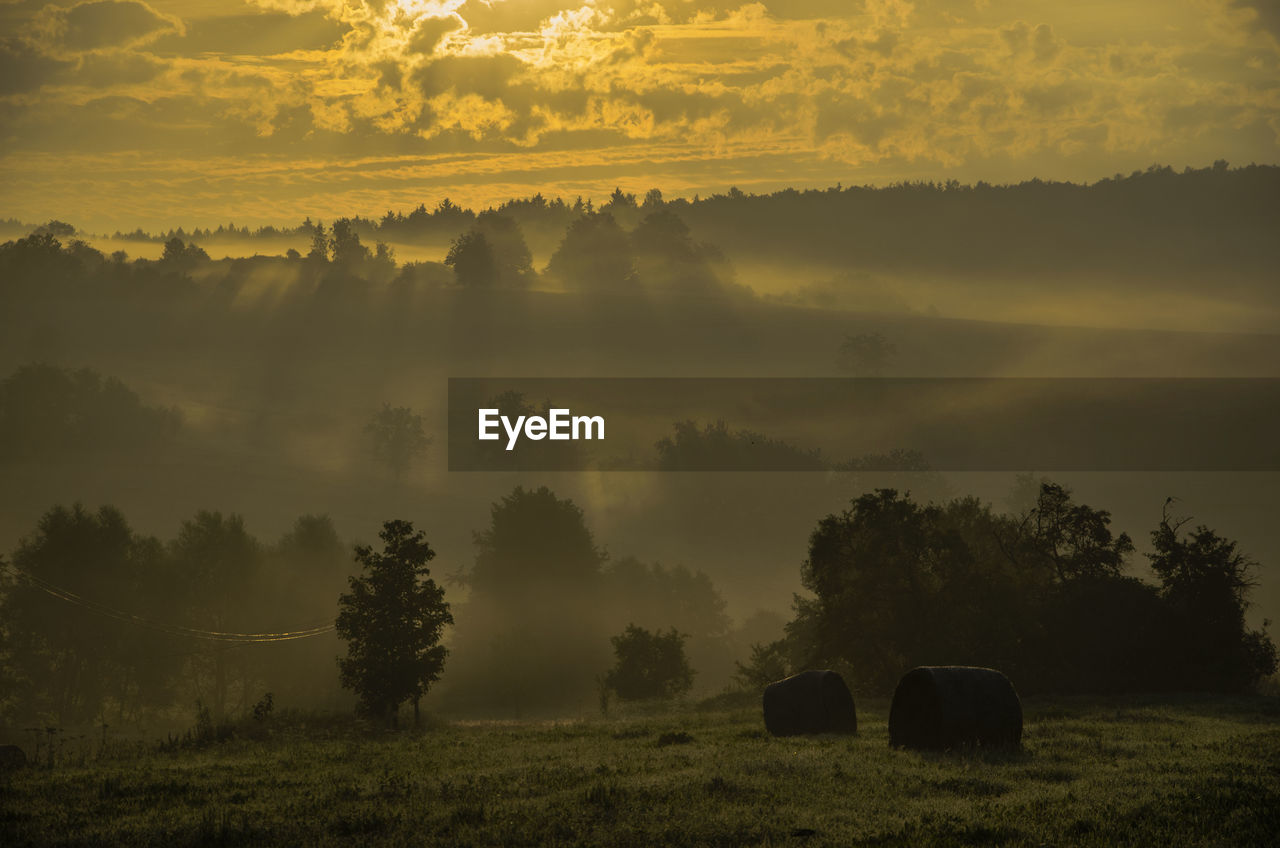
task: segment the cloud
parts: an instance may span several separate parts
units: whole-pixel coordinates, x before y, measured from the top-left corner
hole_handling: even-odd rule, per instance
[[[0,96],[25,93],[37,90],[72,63],[48,56],[27,42],[19,39],[10,38],[0,40]]]
[[[281,12],[273,12],[223,15],[186,21],[184,32],[173,31],[150,44],[151,51],[188,54],[212,53],[267,56],[299,50],[325,50],[339,42],[348,28],[321,11],[311,11],[296,16]]]
[[[641,176],[646,161],[669,181],[662,188],[693,184],[703,190],[827,174],[827,182],[940,174],[970,179],[1030,176],[1107,174],[1156,161],[1276,160],[1280,118],[1280,52],[1255,30],[1275,21],[1275,0],[1178,0],[1142,5],[1069,7],[1040,0],[862,0],[725,0],[256,0],[257,9],[180,23],[139,2],[115,1],[39,11],[0,46],[1,85],[11,151],[98,145],[121,151],[139,143],[194,158],[211,149],[249,156],[339,157],[352,149],[372,158],[448,155],[459,180],[462,162],[514,156],[531,189],[586,167],[607,181],[609,160]],[[509,178],[477,169],[468,179],[476,197],[479,183]],[[369,176],[369,192],[389,191],[392,183]],[[451,171],[429,170],[434,186]]]
[[[47,6],[40,14],[37,25],[45,44],[52,48],[74,53],[109,48],[136,46],[153,40],[167,33],[183,31],[182,23],[176,18],[162,14],[139,0],[91,0],[68,7]]]
[[[1257,27],[1280,39],[1280,0],[1233,0],[1233,5],[1240,8],[1251,10],[1254,14],[1254,20]]]

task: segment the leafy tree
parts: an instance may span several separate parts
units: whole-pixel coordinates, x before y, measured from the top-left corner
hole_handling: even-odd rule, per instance
[[[493,285],[497,279],[497,268],[493,250],[488,239],[483,232],[473,229],[460,235],[452,243],[444,263],[453,269],[456,281],[459,285],[467,287],[483,287]]]
[[[1161,579],[1163,593],[1172,617],[1170,652],[1179,659],[1173,666],[1180,688],[1219,691],[1242,691],[1254,687],[1258,681],[1277,670],[1277,650],[1264,630],[1249,631],[1245,623],[1248,591],[1256,585],[1250,574],[1257,564],[1239,551],[1237,543],[1200,524],[1189,534],[1182,529],[1191,520],[1171,518],[1167,504],[1159,526],[1152,533],[1153,552],[1148,554],[1153,569]]]
[[[685,693],[692,687],[694,673],[685,655],[684,648],[685,635],[672,628],[668,631],[650,631],[632,624],[621,634],[611,639],[617,663],[606,675],[605,684],[624,700],[669,699]]]
[[[399,706],[408,700],[413,702],[415,726],[419,720],[419,701],[441,674],[448,651],[440,642],[444,627],[454,622],[449,605],[444,599],[444,590],[430,578],[427,564],[435,555],[421,531],[415,531],[410,521],[394,520],[385,522],[379,535],[384,544],[382,553],[366,545],[355,548],[355,561],[360,564],[363,574],[349,578],[350,592],[340,596],[336,631],[347,644],[347,656],[339,659],[341,685],[357,692],[364,713],[385,718],[394,726]]]
[[[592,290],[614,290],[633,282],[635,273],[634,259],[629,238],[609,212],[588,213],[576,218],[569,226],[561,243],[551,258],[548,267],[549,272],[573,287]]]
[[[376,280],[383,281],[391,278],[396,270],[395,252],[393,248],[384,242],[378,241],[375,245],[375,249],[371,264],[372,266],[371,277]]]
[[[471,703],[521,715],[530,710],[558,711],[596,693],[592,671],[607,663],[606,637],[609,631],[603,602],[601,569],[606,555],[597,547],[580,508],[571,500],[558,498],[550,489],[516,487],[510,494],[492,505],[490,527],[475,534],[476,559],[468,574],[458,576],[471,589],[455,642],[462,678],[453,677],[453,684],[462,687]]]
[[[735,662],[736,671],[734,678],[741,688],[750,691],[762,690],[771,683],[789,676],[792,672],[789,643],[785,640],[778,640],[768,643],[755,643],[750,646],[750,657],[747,663]]]
[[[382,409],[376,412],[364,429],[370,440],[373,455],[387,466],[397,482],[401,481],[413,461],[425,453],[433,441],[425,433],[422,418],[407,407],[393,407],[388,403],[384,403]]]
[[[57,237],[69,238],[75,236],[77,230],[74,225],[55,219],[54,219],[34,229],[31,233],[38,234],[48,234]]]
[[[352,272],[358,269],[369,260],[371,255],[369,249],[362,244],[351,220],[345,218],[334,221],[329,238],[329,248],[333,263],[343,269]]]
[[[318,221],[314,224],[311,246],[306,258],[315,263],[327,263],[329,259],[329,240],[322,222]]]
[[[1064,581],[1085,577],[1096,578],[1120,575],[1127,557],[1135,548],[1126,532],[1114,537],[1110,528],[1110,513],[1072,502],[1070,489],[1047,481],[1042,483],[1036,506],[1027,518],[1033,550],[1039,559],[1053,570],[1059,580]]]
[[[706,573],[680,565],[665,566],[660,563],[645,563],[634,557],[628,556],[611,560],[603,573],[601,602],[608,613],[610,624],[627,621],[641,627],[654,628],[670,625],[687,636],[686,650],[691,662],[698,668],[723,673],[730,669],[734,655],[730,638],[730,618],[725,614],[726,603]]]
[[[526,284],[532,276],[532,255],[519,226],[515,219],[492,210],[487,210],[479,215],[472,231],[484,236],[491,250],[495,278],[498,283],[510,286]]]
[[[534,490],[516,487],[511,494],[491,506],[491,527],[474,535],[478,554],[469,581],[474,591],[482,596],[500,598],[526,608],[535,606],[537,600],[551,600],[570,589],[581,589],[587,585],[598,583],[605,556],[596,546],[581,509],[571,500],[559,498],[545,486]]]
[[[646,286],[687,292],[704,293],[719,289],[722,271],[727,273],[727,264],[721,252],[712,245],[695,243],[688,226],[672,209],[660,205],[637,225],[631,236],[636,258],[637,275]]]
[[[640,208],[646,213],[655,211],[663,207],[665,202],[661,191],[657,188],[652,188],[646,193]]]
[[[165,606],[167,585],[161,546],[155,539],[136,535],[118,510],[106,506],[93,513],[79,505],[53,508],[41,517],[34,532],[20,543],[5,574],[0,611],[0,657],[4,663],[5,695],[0,697],[0,708],[23,720],[53,721],[62,724],[81,724],[110,715],[117,719],[138,719],[142,710],[163,703],[174,667],[171,645],[121,618],[135,614],[146,618]]]
[[[181,238],[175,237],[168,240],[165,244],[161,258],[162,262],[184,270],[187,270],[202,262],[207,262],[209,258],[208,253],[194,243],[186,244]]]

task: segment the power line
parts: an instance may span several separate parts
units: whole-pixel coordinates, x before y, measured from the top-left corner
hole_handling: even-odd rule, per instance
[[[62,588],[9,564],[0,562],[0,566],[9,566],[23,579],[50,596],[84,609],[115,620],[158,631],[168,635],[228,643],[258,643],[288,641],[318,636],[336,630],[336,624],[331,623],[277,632],[248,633],[208,630],[153,620],[94,601]]]

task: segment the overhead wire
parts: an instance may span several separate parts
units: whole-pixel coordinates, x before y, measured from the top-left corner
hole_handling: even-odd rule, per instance
[[[10,563],[0,562],[0,567],[10,567],[19,577],[50,596],[105,617],[175,636],[229,643],[259,643],[289,641],[322,635],[336,630],[336,622],[280,631],[250,633],[201,629],[147,618],[86,598],[27,572]]]

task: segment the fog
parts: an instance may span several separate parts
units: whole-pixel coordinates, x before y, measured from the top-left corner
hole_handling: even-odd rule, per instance
[[[856,231],[866,217],[830,215],[831,194],[670,202],[621,197],[595,210],[517,206],[481,213],[447,208],[417,219],[330,221],[324,256],[311,256],[316,233],[290,225],[272,233],[101,237],[45,226],[0,247],[0,421],[3,425],[0,549],[9,563],[53,506],[114,506],[137,534],[170,543],[202,509],[241,516],[261,560],[254,577],[232,588],[248,633],[332,620],[354,542],[370,543],[388,518],[411,519],[438,552],[431,571],[456,606],[450,659],[432,705],[457,715],[581,714],[594,710],[594,681],[611,660],[608,639],[630,623],[687,632],[699,698],[725,690],[753,644],[779,639],[792,613],[810,535],[821,519],[878,486],[909,490],[920,503],[974,495],[1000,512],[1021,513],[1017,474],[931,471],[697,472],[449,472],[445,381],[457,376],[1280,377],[1275,284],[1277,213],[1253,201],[1274,190],[1276,168],[1162,174],[1070,193],[1072,211],[1091,222],[1119,201],[1191,209],[1208,194],[1236,198],[1240,214],[1191,215],[1155,230],[1148,219],[1125,234],[1091,224],[1063,231],[1058,194],[1001,189],[1046,213],[1009,231],[1007,213],[983,221],[978,190],[918,189],[909,208],[878,228],[919,226],[916,249],[864,240],[851,247],[832,234],[834,222]],[[1254,627],[1280,613],[1275,473],[1048,473],[1137,543],[1125,572],[1150,580],[1143,555],[1167,498],[1262,563],[1248,618]],[[576,503],[599,558],[583,560],[580,582],[562,579],[541,610],[474,588],[494,510],[519,487]],[[340,646],[331,634],[303,644],[236,648],[247,657],[234,696],[251,702],[268,690],[285,706],[345,706],[333,663]],[[420,415],[427,448],[389,459],[371,441],[370,424],[384,404]],[[130,716],[139,721],[184,715],[209,673],[193,665],[170,668],[173,687]],[[802,429],[764,434],[839,462],[841,422],[816,419]],[[328,516],[319,548],[298,547],[299,516]],[[165,603],[125,595],[108,605],[165,621]],[[477,264],[455,249],[469,232],[484,235],[487,252]],[[60,588],[94,600],[84,574],[70,568]],[[42,706],[10,705],[5,722],[32,720]],[[965,231],[967,242],[938,236],[939,215]],[[640,452],[670,434],[672,421],[656,421]],[[880,339],[875,356],[846,346],[850,338]],[[807,247],[790,239],[807,225],[818,233]],[[890,203],[901,189],[848,201]],[[553,551],[561,536],[528,531]],[[74,375],[87,367],[95,388]],[[126,394],[102,388],[115,378]]]

